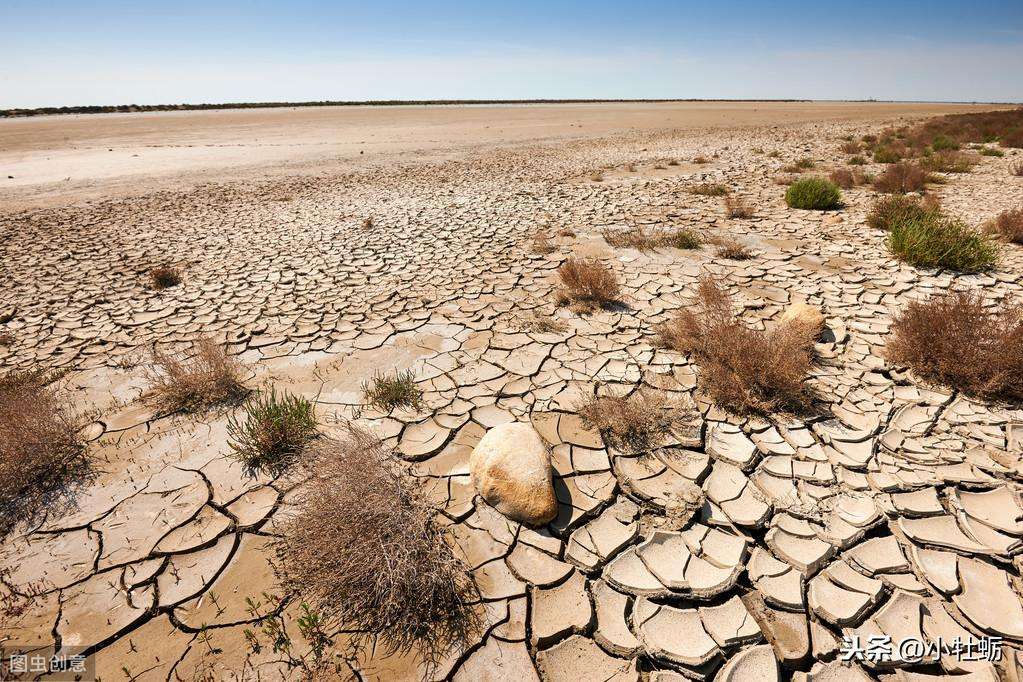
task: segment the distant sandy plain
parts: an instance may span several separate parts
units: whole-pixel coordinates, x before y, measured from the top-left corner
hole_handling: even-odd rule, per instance
[[[198,183],[282,173],[314,172],[317,166],[333,168],[385,163],[395,159],[431,161],[459,158],[474,150],[530,143],[553,143],[611,135],[678,129],[706,130],[819,122],[866,121],[923,116],[998,108],[984,105],[927,103],[779,102],[676,102],[648,103],[315,107],[47,116],[0,119],[0,202],[10,209],[60,205],[90,199],[137,194],[156,189],[185,188]]]

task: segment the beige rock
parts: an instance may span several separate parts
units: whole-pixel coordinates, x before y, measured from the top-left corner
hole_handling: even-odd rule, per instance
[[[551,479],[551,466],[546,446],[530,424],[522,423],[508,423],[491,428],[475,447],[470,457],[470,474],[477,492],[492,506],[510,519],[531,525],[541,525],[552,520],[557,515],[557,504]]]
[[[820,334],[824,327],[825,319],[823,314],[820,309],[804,302],[794,302],[785,309],[779,318],[779,324],[796,323],[812,331],[815,337]]]

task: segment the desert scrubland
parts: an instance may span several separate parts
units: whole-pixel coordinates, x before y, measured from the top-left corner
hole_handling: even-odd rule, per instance
[[[0,121],[0,644],[29,654],[83,654],[103,680],[339,679],[570,680],[721,680],[1020,679],[1023,661],[1020,549],[1023,542],[1023,113],[998,106],[858,103],[679,103],[488,107],[322,108],[37,117]],[[843,638],[939,641],[997,636],[1002,655],[842,661]]]

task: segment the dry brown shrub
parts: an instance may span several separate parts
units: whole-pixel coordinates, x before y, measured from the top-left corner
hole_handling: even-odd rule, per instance
[[[1017,177],[1023,177],[1023,161],[1013,163],[1010,167],[1010,174]]]
[[[607,444],[617,449],[641,450],[656,446],[663,441],[677,417],[677,407],[659,393],[641,391],[629,396],[594,396],[576,407],[578,413],[587,427],[600,431]]]
[[[56,375],[37,370],[9,373],[0,378],[0,538],[20,522],[32,522],[47,511],[61,511],[71,503],[74,490],[88,479],[90,468],[86,448],[77,424],[79,418],[52,385]]]
[[[693,159],[693,163],[696,164],[701,165],[709,163],[709,161],[706,157],[702,156],[698,156]]]
[[[556,251],[556,247],[545,234],[537,234],[533,239],[531,245],[531,251],[536,254],[543,255],[547,255]]]
[[[1023,244],[1023,208],[1017,208],[1004,211],[986,225],[985,228],[988,232],[997,234],[1010,242],[1018,244]]]
[[[724,205],[727,216],[731,218],[748,218],[753,216],[754,212],[753,208],[744,198],[735,196],[727,196],[724,200]]]
[[[849,154],[858,154],[861,150],[861,143],[854,141],[847,141],[840,146],[840,150],[844,153]]]
[[[829,179],[836,185],[843,189],[850,189],[856,184],[854,175],[851,170],[843,169],[835,169],[829,175]]]
[[[361,228],[368,231],[374,227],[374,220],[372,216],[368,216],[363,219],[361,224]]]
[[[891,338],[888,342],[887,355],[892,362],[908,366],[924,379],[951,386],[976,397],[1023,399],[1023,308],[1018,304],[1005,303],[997,314],[986,309],[980,296],[966,291],[958,291],[920,302],[914,301],[893,321]]]
[[[349,423],[341,439],[324,439],[310,448],[304,461],[309,478],[298,491],[294,515],[285,520],[275,547],[282,585],[328,619],[349,629],[353,649],[375,644],[378,635],[388,653],[415,653],[429,670],[446,655],[472,641],[480,632],[479,594],[465,564],[456,557],[417,483],[376,437]]]
[[[201,337],[193,344],[193,352],[190,357],[170,354],[154,348],[152,355],[152,366],[146,371],[152,386],[151,391],[154,399],[161,408],[168,411],[205,409],[220,403],[229,403],[243,398],[247,392],[242,381],[242,368],[236,361],[228,356],[224,348],[206,337]]]
[[[153,289],[160,290],[176,286],[181,283],[181,275],[179,271],[172,266],[158,266],[153,268],[149,271],[150,283]]]
[[[803,382],[813,363],[814,335],[806,326],[798,323],[781,324],[768,331],[750,329],[734,315],[729,293],[708,277],[704,277],[699,283],[695,308],[687,307],[658,329],[659,341],[663,346],[685,353],[692,353],[700,363],[703,386],[718,405],[740,414],[751,413],[764,414],[781,410],[804,411],[811,406],[813,393]]]
[[[889,165],[882,174],[875,178],[873,185],[875,190],[885,193],[897,193],[902,194],[910,192],[916,192],[924,190],[928,181],[928,173],[916,164],[902,162]]]
[[[6,346],[10,346],[14,344],[16,340],[16,338],[12,332],[8,331],[0,331],[0,345]]]
[[[646,251],[664,247],[672,247],[682,249],[697,249],[703,244],[699,234],[689,228],[675,228],[650,232],[641,227],[636,228],[608,229],[602,231],[602,236],[610,246],[618,248],[635,248],[642,251]]]
[[[559,304],[573,303],[584,309],[593,309],[616,301],[620,295],[621,291],[617,276],[612,270],[595,259],[581,259],[572,257],[557,269],[562,286],[558,294]]]

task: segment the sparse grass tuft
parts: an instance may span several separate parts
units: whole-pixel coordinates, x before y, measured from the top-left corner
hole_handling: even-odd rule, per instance
[[[718,197],[727,195],[730,191],[728,187],[719,183],[703,183],[689,188],[689,192],[696,195]]]
[[[893,362],[910,367],[924,379],[951,386],[976,397],[1023,399],[1023,306],[1005,303],[997,314],[986,309],[980,296],[960,291],[909,304],[906,310],[893,321],[892,334],[887,346],[887,356]]]
[[[1000,149],[988,147],[982,147],[979,152],[981,156],[998,157],[1004,157],[1004,152]]]
[[[747,260],[753,257],[753,251],[740,242],[733,238],[727,237],[717,237],[713,243],[717,245],[716,254],[720,257],[731,260]]]
[[[281,584],[334,624],[343,624],[352,639],[353,654],[381,638],[380,649],[401,655],[412,653],[430,674],[442,659],[475,639],[482,628],[479,591],[469,573],[469,567],[456,557],[420,486],[377,438],[349,423],[342,439],[324,439],[309,449],[303,468],[310,477],[298,491],[294,513],[285,522],[274,545]]]
[[[749,328],[734,316],[729,293],[706,276],[699,283],[695,308],[685,307],[670,321],[658,329],[660,344],[680,352],[692,353],[700,364],[700,378],[705,389],[719,406],[740,414],[753,413],[764,414],[780,410],[803,411],[811,405],[812,393],[804,382],[812,364],[814,343],[813,333],[804,325],[797,323],[782,324],[768,331],[760,331]]]
[[[370,404],[375,406],[384,411],[389,412],[395,408],[404,407],[419,409],[422,404],[422,390],[416,386],[414,373],[410,370],[398,372],[393,376],[388,376],[379,372],[374,375],[371,381],[363,383],[362,388],[364,399]]]
[[[856,165],[861,166],[867,163],[865,158],[859,155],[855,155],[857,156],[850,157],[847,162],[848,165]]]
[[[838,187],[826,179],[814,177],[799,180],[790,185],[785,195],[786,204],[792,208],[814,210],[831,210],[840,208],[842,204],[842,197]]]
[[[840,146],[840,150],[844,153],[849,154],[858,154],[862,148],[860,143],[853,141],[847,141]]]
[[[542,234],[537,234],[533,239],[531,245],[531,251],[536,254],[543,255],[547,255],[556,251],[556,247],[546,235]]]
[[[181,282],[181,275],[179,271],[172,266],[159,266],[152,268],[149,272],[150,284],[152,289],[161,290],[176,286]]]
[[[688,228],[676,228],[664,231],[648,232],[640,227],[635,228],[617,229],[609,229],[602,231],[602,236],[610,246],[618,248],[635,248],[642,251],[665,247],[670,247],[682,249],[693,249],[698,248],[702,245],[702,241],[698,233]]]
[[[782,168],[782,171],[790,173],[799,173],[805,170],[811,169],[815,166],[815,162],[811,159],[807,158],[802,158]]]
[[[152,355],[152,366],[147,372],[152,385],[152,395],[162,409],[171,412],[181,410],[189,411],[205,409],[220,403],[227,403],[241,399],[247,392],[242,381],[242,369],[236,361],[228,356],[224,348],[205,336],[195,342],[191,357],[172,355],[154,348]]]
[[[956,151],[942,151],[934,153],[920,161],[920,166],[926,170],[933,172],[954,173],[967,173],[979,162],[976,156]]]
[[[260,392],[244,403],[242,419],[232,415],[228,422],[228,442],[236,459],[242,462],[248,472],[252,474],[262,472],[277,475],[285,470],[308,442],[315,437],[317,425],[312,403],[303,397],[292,395],[286,392],[278,395],[273,387],[269,392]]]
[[[33,522],[48,511],[59,513],[70,502],[73,491],[89,476],[90,460],[76,422],[78,418],[51,383],[58,375],[40,370],[9,373],[0,377],[0,538],[22,522]]]
[[[731,218],[748,218],[754,216],[754,211],[752,207],[743,197],[727,196],[724,200],[724,204],[726,215]]]
[[[675,409],[664,396],[658,393],[638,392],[630,396],[595,396],[576,407],[578,413],[587,427],[600,431],[606,443],[615,449],[642,450],[654,447],[663,441],[676,418]]]
[[[580,310],[590,310],[613,303],[620,295],[621,291],[617,276],[611,269],[594,259],[581,259],[572,257],[556,270],[562,285],[558,294],[559,304],[574,304]]]
[[[900,194],[923,191],[929,180],[928,173],[918,165],[910,163],[897,163],[891,165],[873,181],[874,190],[885,193],[896,193]]]
[[[990,233],[999,235],[1007,241],[1018,244],[1023,244],[1023,208],[1017,208],[1004,211],[995,218],[985,225],[985,230]]]
[[[844,169],[835,169],[829,175],[829,180],[834,184],[843,189],[849,189],[855,186],[855,177],[852,171]]]
[[[989,269],[995,265],[998,255],[998,247],[987,235],[972,229],[960,221],[944,216],[937,212],[930,212],[921,216],[905,218],[893,221],[889,226],[888,249],[899,259],[918,267],[940,267],[962,272],[975,272]]]
[[[899,152],[889,147],[882,147],[874,148],[873,155],[873,159],[876,163],[891,164],[901,161],[903,157]]]

